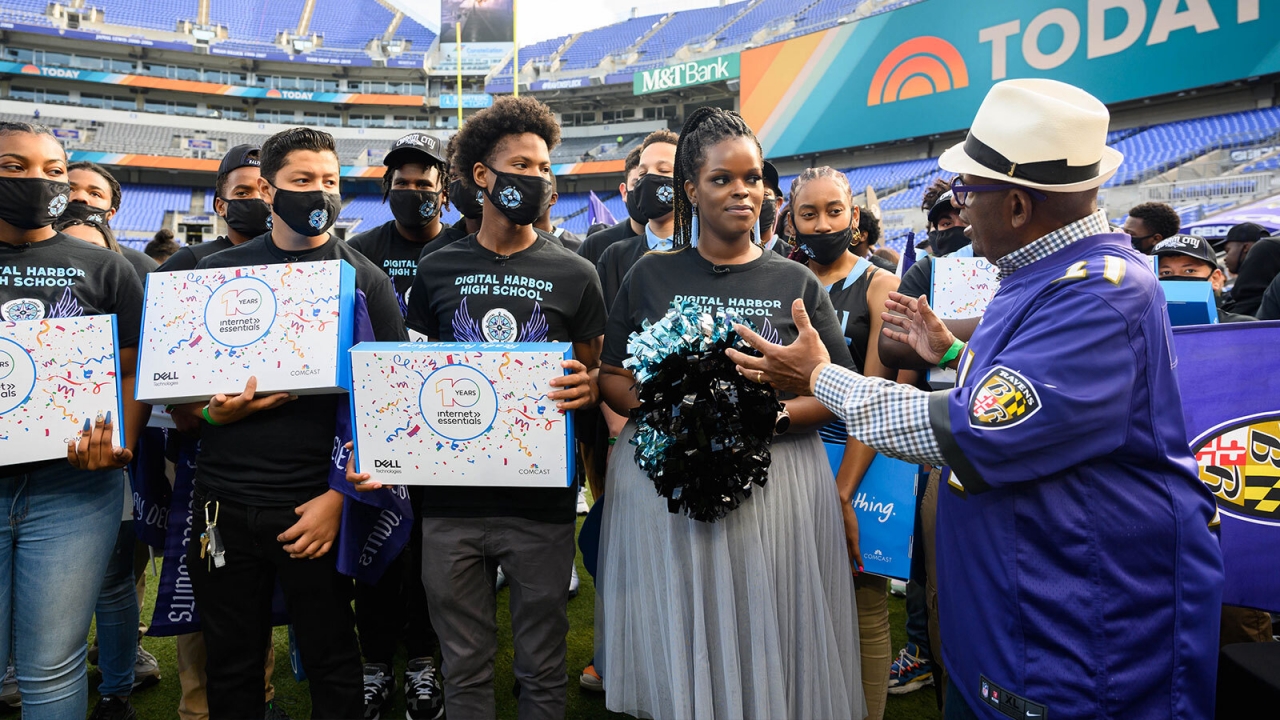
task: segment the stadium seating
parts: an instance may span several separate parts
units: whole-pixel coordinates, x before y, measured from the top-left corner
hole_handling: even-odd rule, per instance
[[[436,35],[432,30],[422,25],[412,18],[406,15],[402,20],[394,35],[398,39],[411,41],[413,50],[420,51],[426,51],[435,41]]]
[[[757,32],[765,27],[778,24],[787,19],[803,20],[803,10],[811,4],[811,0],[762,0],[739,18],[724,28],[716,37],[718,45],[731,46],[746,42]]]
[[[147,233],[157,231],[161,226],[166,212],[171,211],[185,212],[189,210],[192,198],[192,189],[188,187],[179,187],[148,185],[122,185],[122,201],[120,209],[111,222],[113,229]]]
[[[178,20],[196,20],[198,16],[198,0],[90,0],[88,4],[102,9],[104,22],[117,25],[172,31],[176,30]]]
[[[210,19],[212,23],[226,26],[231,39],[273,42],[280,31],[292,32],[296,29],[306,0],[210,0]]]
[[[35,13],[7,8],[0,8],[0,21],[48,27],[53,27],[54,23],[43,13]]]
[[[1125,161],[1117,174],[1108,182],[1107,186],[1123,185],[1141,181],[1216,149],[1245,146],[1257,143],[1280,132],[1280,108],[1273,107],[1164,124],[1147,128],[1116,141],[1112,146],[1125,154]]]
[[[620,52],[632,46],[662,19],[664,15],[648,15],[582,33],[561,56],[561,70],[568,70],[592,68],[598,65],[606,56]]]
[[[392,21],[394,14],[376,0],[316,0],[309,28],[310,32],[324,37],[324,48],[347,48],[364,49],[372,39],[381,37]]]
[[[356,227],[356,232],[362,232],[393,219],[393,215],[388,204],[384,204],[381,195],[362,195],[352,197],[339,215],[339,221],[353,221],[359,219],[363,221]]]
[[[519,61],[523,67],[527,62],[539,63],[545,63],[552,58],[558,49],[568,40],[569,36],[565,35],[521,47],[519,54]],[[494,77],[510,79],[513,75],[512,66],[512,61],[508,60],[505,64],[494,73]],[[448,37],[441,42],[449,42]]]
[[[1242,173],[1251,173],[1280,170],[1280,155],[1272,155],[1274,156],[1257,161],[1246,166],[1242,169]]]
[[[670,20],[643,42],[638,49],[641,59],[647,63],[666,60],[680,48],[687,45],[704,43],[729,21],[746,8],[748,2],[739,2],[728,5],[675,12]]]
[[[627,135],[625,136],[591,137],[585,138],[565,138],[551,153],[552,161],[556,163],[569,163],[583,161],[583,154],[589,152],[592,160],[624,158],[629,151],[643,140],[644,135]],[[616,142],[618,137],[624,138],[621,143]]]

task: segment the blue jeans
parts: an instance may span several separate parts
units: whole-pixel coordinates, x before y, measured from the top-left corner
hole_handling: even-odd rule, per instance
[[[124,476],[121,470],[92,472],[78,470],[61,461],[22,475],[6,476],[0,466],[0,505],[5,521],[0,528],[0,629],[0,658],[14,657],[25,720],[83,720],[87,713],[86,640],[95,603],[120,524]]]
[[[97,635],[99,650],[98,666],[103,676],[98,688],[99,694],[126,697],[131,693],[134,676],[139,616],[133,568],[136,538],[131,520],[120,523],[118,532],[95,609]]]

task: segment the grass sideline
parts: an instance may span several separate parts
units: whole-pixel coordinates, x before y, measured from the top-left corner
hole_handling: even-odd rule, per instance
[[[568,687],[567,720],[631,717],[607,711],[603,696],[580,691],[577,677],[593,655],[594,584],[582,565],[580,556],[576,559],[581,584],[579,594],[567,604],[570,628],[567,640]],[[144,638],[142,645],[156,657],[161,667],[162,679],[158,685],[139,690],[131,699],[140,720],[169,720],[175,717],[180,695],[174,638]],[[516,718],[516,701],[511,691],[514,684],[512,638],[507,599],[509,592],[505,587],[498,596],[498,649],[496,659],[495,692],[498,718]],[[280,627],[274,633],[276,664],[274,679],[277,705],[296,720],[310,717],[310,701],[306,684],[296,682],[289,664],[286,628]],[[931,688],[903,696],[889,696],[885,716],[886,720],[936,720],[942,716],[935,706],[934,693]],[[894,652],[905,643],[905,608],[902,599],[891,597],[889,603]],[[152,576],[148,567],[146,598],[141,617],[149,620],[159,579]],[[403,692],[398,689],[392,708],[383,718],[404,718]],[[95,668],[90,665],[90,712],[98,700],[96,689],[100,677]],[[20,717],[18,711],[0,706],[0,720]],[[401,681],[405,660],[402,650],[396,661],[396,679]]]

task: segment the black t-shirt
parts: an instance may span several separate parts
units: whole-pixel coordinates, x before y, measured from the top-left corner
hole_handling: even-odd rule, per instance
[[[633,237],[614,243],[605,249],[596,265],[597,273],[600,279],[606,307],[611,307],[627,274],[639,259],[650,251],[647,235]]]
[[[576,253],[579,251],[583,243],[582,239],[574,233],[558,226],[552,234],[552,235],[557,238],[564,247]]]
[[[1262,320],[1280,320],[1280,276],[1277,276],[1270,284],[1263,295],[1257,315],[1257,319]],[[1228,322],[1235,320],[1222,320]],[[1225,311],[1220,311],[1220,316]]]
[[[549,235],[537,230],[538,238],[528,249],[510,256],[498,256],[481,245],[473,235],[423,259],[409,299],[408,327],[434,340],[466,342],[588,342],[604,334],[605,310],[596,274],[587,262],[553,241]],[[574,522],[577,489],[511,488],[425,487],[422,514],[428,517],[487,517],[510,516],[545,522]]]
[[[869,262],[879,268],[892,273],[896,273],[897,269],[896,265],[892,262],[873,253],[869,253],[866,258]]]
[[[402,236],[397,229],[394,219],[348,240],[348,244],[360,252],[391,278],[403,312],[405,295],[411,287],[424,249],[444,233],[444,229],[427,243],[416,243]]]
[[[897,291],[908,297],[917,298],[924,294],[932,305],[932,256],[927,256],[916,261],[906,272],[903,276]]]
[[[195,269],[199,261],[208,256],[218,252],[235,246],[227,236],[220,236],[215,240],[182,247],[157,269],[162,272],[183,271]]]
[[[347,396],[339,394],[302,396],[274,409],[257,412],[239,421],[221,426],[206,425],[202,430],[202,440],[197,463],[197,481],[217,495],[233,502],[270,506],[297,505],[326,491],[338,408],[347,406]],[[334,236],[317,249],[295,254],[279,249],[266,234],[239,245],[208,256],[199,262],[198,269],[256,266],[292,262],[344,260],[355,268],[357,289],[365,293],[370,321],[377,341],[407,341],[402,316],[390,280],[375,264]]]
[[[419,257],[424,257],[455,242],[466,238],[469,234],[466,228],[466,218],[461,218],[452,225],[445,227],[439,235],[423,247]]]
[[[16,246],[0,242],[0,321],[15,321],[88,315],[115,314],[119,348],[136,348],[139,340],[143,301],[142,285],[137,272],[122,255],[67,235],[60,233],[45,241]],[[0,457],[0,477],[22,474],[61,460],[6,466],[4,459]]]
[[[586,259],[594,266],[598,263],[606,248],[615,243],[638,235],[632,230],[629,218],[624,220],[620,223],[590,235],[585,239],[578,250],[578,254]]]
[[[829,296],[814,274],[805,266],[767,251],[753,261],[736,265],[716,266],[701,256],[696,249],[687,247],[677,251],[648,253],[638,260],[623,282],[610,312],[601,363],[621,367],[628,356],[627,341],[631,333],[640,330],[645,319],[654,322],[666,315],[672,301],[678,297],[697,302],[708,310],[735,309],[754,324],[757,332],[774,343],[790,344],[798,335],[790,313],[794,298],[802,298],[812,321],[834,363],[853,368],[853,362],[843,337]]]
[[[1240,267],[1237,279],[1231,292],[1232,300],[1229,310],[1235,313],[1247,315],[1257,315],[1264,294],[1272,282],[1280,273],[1280,238],[1265,238],[1252,245]]]
[[[130,264],[134,269],[140,280],[145,284],[145,275],[158,269],[159,265],[155,260],[144,253],[122,245],[120,249],[123,256]]]

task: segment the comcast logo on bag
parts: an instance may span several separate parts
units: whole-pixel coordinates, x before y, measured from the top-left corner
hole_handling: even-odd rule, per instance
[[[274,293],[266,282],[254,277],[238,277],[224,283],[215,290],[207,303],[205,313],[205,324],[212,339],[220,344],[230,347],[242,347],[258,341],[267,335],[276,317],[276,303]]]
[[[469,366],[455,364],[441,367],[426,377],[419,394],[420,412],[427,425],[437,434],[452,441],[459,442],[473,440],[487,433],[494,423],[497,413],[497,396],[492,383],[481,371]]]

